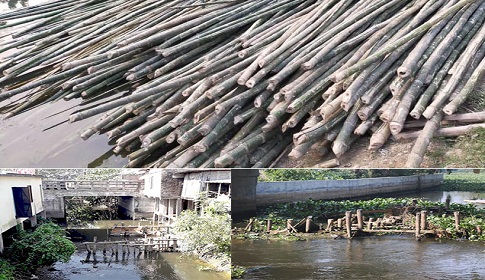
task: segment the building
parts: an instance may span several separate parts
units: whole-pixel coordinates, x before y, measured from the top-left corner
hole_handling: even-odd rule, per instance
[[[43,203],[43,199],[42,180],[41,176],[25,174],[0,174],[0,204],[3,208],[0,212],[0,252],[2,252],[4,248],[4,234],[7,235],[14,230],[17,225],[23,226],[26,225],[35,226],[37,223],[37,216],[39,215],[45,217],[45,213]]]
[[[153,218],[154,223],[172,224],[183,210],[191,209],[193,210],[197,209],[197,202],[201,193],[211,197],[222,199],[229,199],[231,192],[231,173],[230,169],[212,170],[187,169],[175,170],[159,170],[154,169],[142,176],[144,183],[144,195],[151,197],[156,199]]]

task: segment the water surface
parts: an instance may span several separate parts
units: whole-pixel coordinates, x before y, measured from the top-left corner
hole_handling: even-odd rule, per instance
[[[255,240],[251,241],[237,240],[232,240],[232,263],[247,267],[247,273],[244,279],[485,279],[485,242],[463,242],[451,240],[441,240],[427,239],[421,242],[415,241],[413,235],[405,236],[387,236],[363,238],[358,238],[350,240],[342,239],[320,239],[296,242]]]

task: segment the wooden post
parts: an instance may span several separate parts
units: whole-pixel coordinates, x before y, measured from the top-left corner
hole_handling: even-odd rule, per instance
[[[333,227],[334,219],[328,219],[328,224],[326,230],[328,231],[332,231],[333,229]]]
[[[380,218],[379,217],[376,221],[376,228],[379,228],[381,225],[382,219]]]
[[[252,231],[253,219],[254,218],[250,218],[249,222],[245,229],[245,231]]]
[[[290,232],[292,229],[292,227],[293,219],[287,219],[287,223],[286,227]]]
[[[421,213],[417,212],[419,213],[416,213],[415,228],[415,236],[417,240],[420,239],[420,234],[421,218]]]
[[[306,218],[305,231],[307,234],[310,230],[312,216],[309,216]]]
[[[352,237],[351,226],[351,211],[346,211],[345,215],[346,227],[347,233],[347,237],[350,238]]]
[[[367,223],[367,228],[368,230],[372,230],[373,226],[374,218],[369,218],[368,225]]]
[[[272,227],[272,223],[271,219],[268,219],[267,222],[267,232],[271,231]]]
[[[420,224],[421,222],[420,226],[422,230],[426,230],[427,228],[427,212],[426,210],[422,210],[421,213],[421,217]]]
[[[357,217],[358,225],[358,229],[361,230],[363,229],[363,220],[362,209],[357,209]]]
[[[337,219],[337,226],[340,230],[342,228],[342,224],[343,220],[344,219],[341,218]]]
[[[96,248],[97,236],[95,236],[93,240],[94,240],[93,249],[93,255],[96,255]]]
[[[460,213],[459,211],[455,211],[454,214],[455,223],[455,227],[456,231],[459,231],[460,229]]]

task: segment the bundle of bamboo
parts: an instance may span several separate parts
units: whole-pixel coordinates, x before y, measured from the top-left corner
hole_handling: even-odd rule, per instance
[[[289,158],[299,158],[311,149],[318,149],[322,155],[331,151],[339,158],[361,134],[371,133],[369,149],[379,149],[393,134],[399,139],[409,117],[427,119],[406,165],[418,168],[431,138],[442,122],[443,116],[454,114],[473,92],[485,70],[485,1],[463,0],[360,0],[356,1],[334,0],[250,0],[216,1],[181,0],[170,1],[150,0],[126,1],[85,0],[78,1],[66,0],[27,8],[0,15],[4,28],[12,27],[12,39],[0,45],[3,54],[0,101],[19,96],[0,111],[9,118],[38,105],[63,99],[84,98],[83,107],[68,119],[73,122],[102,114],[98,122],[81,135],[85,139],[96,133],[105,133],[116,142],[115,152],[129,151],[129,166],[172,167],[267,167],[289,151]]]

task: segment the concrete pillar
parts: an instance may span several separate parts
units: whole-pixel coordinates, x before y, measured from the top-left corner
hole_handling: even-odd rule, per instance
[[[167,200],[168,204],[168,217],[172,218],[173,216],[173,200],[171,199],[169,199]],[[169,222],[172,222],[171,218]]]
[[[161,199],[159,204],[160,206],[160,212],[162,215],[166,215],[167,214],[167,210],[166,199]]]
[[[257,181],[259,174],[259,170],[255,169],[232,169],[231,172],[231,206],[232,220],[237,221],[256,215],[256,187]]]
[[[4,247],[3,238],[3,234],[1,230],[0,231],[0,253],[3,253]]]
[[[176,205],[176,217],[178,217],[179,216],[181,211],[182,211],[182,200],[181,198],[177,198]]]
[[[133,208],[132,216],[132,220],[135,220],[136,219],[135,215],[136,211],[135,199],[136,201],[135,197],[130,198],[132,199],[132,210]]]
[[[33,227],[37,226],[38,220],[37,221],[37,216],[35,215],[29,218],[29,219],[31,223],[32,228]]]

